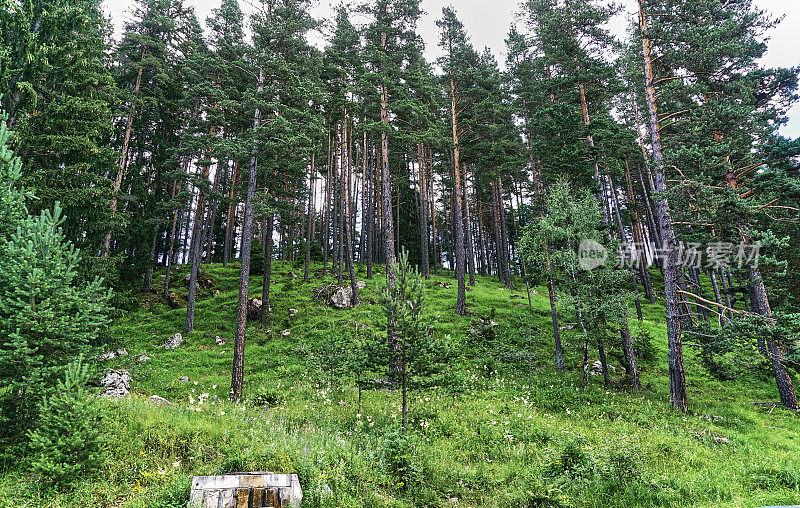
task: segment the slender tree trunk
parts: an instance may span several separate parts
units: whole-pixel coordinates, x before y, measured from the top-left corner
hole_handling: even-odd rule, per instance
[[[419,199],[419,208],[421,259],[422,276],[429,280],[430,276],[429,247],[429,236],[427,216],[428,205],[427,204],[427,183],[426,150],[424,144],[419,144],[418,150],[419,154],[419,165],[418,169],[419,187],[418,191]]]
[[[233,401],[240,401],[242,397],[244,374],[244,351],[246,335],[248,300],[249,296],[250,262],[254,201],[254,193],[256,185],[258,161],[258,140],[254,139],[253,149],[250,160],[249,176],[242,232],[243,237],[242,241],[241,264],[234,351],[230,397]],[[259,129],[261,122],[261,111],[257,105],[255,109],[253,128],[254,134]],[[260,68],[258,80],[258,94],[263,93],[264,85],[264,70]]]
[[[385,264],[387,282],[393,289],[396,285],[396,277],[393,265],[396,261],[391,198],[391,178],[389,162],[389,155],[388,132],[390,128],[388,109],[389,104],[388,85],[383,81],[380,86],[380,99],[381,103],[380,116],[383,127],[381,131],[381,182],[383,201],[382,211],[383,213],[382,222],[384,238]],[[381,35],[382,49],[386,49],[387,35],[384,31]]]
[[[182,226],[179,222],[180,209],[176,206],[173,212],[173,218],[169,240],[168,253],[166,259],[166,265],[165,278],[162,290],[162,295],[165,300],[169,299],[169,290],[172,267],[174,261],[175,251],[175,243],[177,234]],[[173,201],[181,190],[177,180],[173,181],[172,197]],[[184,157],[182,164],[185,173],[188,171],[188,158]]]
[[[781,402],[787,408],[792,411],[798,411],[798,401],[792,380],[788,373],[784,364],[785,360],[783,341],[776,337],[770,337],[766,340],[769,357],[771,362]],[[759,268],[755,265],[750,265],[749,270],[751,289],[751,306],[754,311],[763,317],[769,329],[774,329],[776,325],[769,302],[767,292]],[[744,240],[748,239],[746,234],[743,234]]]
[[[628,365],[628,375],[630,376],[631,384],[634,390],[641,390],[642,388],[639,376],[633,344],[633,340],[630,331],[627,316],[624,316],[620,321],[619,326],[625,354]]]
[[[262,306],[260,320],[262,326],[266,325],[270,321],[271,315],[270,289],[271,283],[272,253],[274,225],[275,218],[273,213],[266,218],[264,232],[264,240],[263,244],[264,250],[264,260],[262,288]]]
[[[437,234],[435,207],[435,199],[432,163],[431,159],[429,159],[428,170],[429,168],[428,181],[428,189],[430,196],[430,212],[432,231],[434,263],[434,272],[438,275],[441,269],[442,256],[441,247],[441,243]]]
[[[549,298],[554,339],[557,372],[564,372],[564,363],[563,354],[557,310],[557,294],[552,275],[552,271],[549,252],[549,247],[545,244],[546,269],[548,274],[548,279],[547,283]]]
[[[229,193],[229,201],[226,219],[226,228],[224,249],[223,258],[223,265],[226,266],[232,260],[232,251],[235,234],[235,216],[238,203],[236,201],[236,186],[238,182],[239,172],[239,162],[235,161],[233,165]]]
[[[354,246],[353,235],[353,230],[350,219],[353,214],[350,199],[350,188],[351,180],[352,162],[349,150],[345,150],[345,158],[343,165],[343,179],[345,183],[343,191],[344,199],[343,205],[344,218],[343,222],[346,228],[346,263],[351,285],[352,297],[351,301],[353,306],[357,306],[360,302],[354,264],[354,255],[353,250]],[[345,117],[343,137],[346,145],[348,137],[347,114],[345,109]]]
[[[154,225],[153,232],[151,239],[151,244],[149,258],[150,262],[145,273],[144,282],[142,290],[143,293],[149,293],[152,289],[152,284],[154,265],[156,262],[156,250],[158,235],[161,223],[160,221]]]
[[[315,185],[315,151],[312,151],[310,171],[309,172],[309,187],[306,217],[307,215],[305,251],[304,282],[308,282],[311,260],[311,251],[313,240],[313,233],[315,221],[314,200],[313,202],[314,194],[313,190]]]
[[[458,284],[456,306],[456,313],[463,316],[466,312],[465,273],[464,229],[462,215],[462,205],[464,201],[462,193],[462,178],[460,164],[460,151],[457,106],[457,97],[454,78],[450,77],[452,131],[453,139],[453,156],[454,160],[453,169],[454,179],[453,188],[454,196],[453,200],[455,247],[455,267]]]
[[[634,241],[638,260],[638,274],[646,295],[651,304],[655,304],[655,299],[652,287],[645,251],[646,247],[637,203],[635,197],[629,162],[626,158],[626,173],[627,193],[630,204],[632,217]]]
[[[219,205],[219,200],[218,195],[221,182],[221,173],[222,173],[220,161],[218,160],[211,191],[213,198],[210,202],[208,212],[208,216],[205,222],[205,226],[203,230],[203,244],[206,254],[206,258],[200,260],[209,265],[212,261],[212,255],[214,248],[214,235],[216,223],[217,212]],[[201,259],[202,257],[203,247],[201,247]]]
[[[336,257],[337,255],[337,284],[341,286],[343,282],[343,271],[345,228],[347,227],[345,203],[346,197],[346,178],[347,134],[347,119],[345,115],[340,130],[340,140],[338,144],[340,155],[340,167],[338,175],[337,190],[337,207],[338,211],[337,218],[338,228]]]
[[[368,157],[368,161],[366,169],[367,172],[365,176],[367,182],[366,213],[363,221],[366,234],[365,245],[365,259],[367,267],[367,279],[372,279],[373,273],[373,259],[375,240],[375,184],[374,157]]]
[[[668,357],[670,388],[670,402],[673,407],[685,412],[688,408],[680,323],[678,313],[677,274],[677,244],[667,197],[665,171],[661,145],[660,129],[657,109],[651,53],[652,42],[648,37],[648,23],[643,0],[639,0],[640,16],[640,29],[642,34],[646,97],[650,122],[653,158],[656,170],[655,189],[658,194],[657,213],[661,233],[666,251],[663,262],[668,351]]]
[[[190,277],[187,301],[187,311],[184,332],[187,334],[193,330],[195,313],[197,281],[199,266],[199,255],[202,242],[201,237],[201,233],[204,227],[203,221],[205,208],[205,193],[202,186],[198,186],[198,199],[191,230],[190,253]],[[208,179],[210,169],[209,165],[204,165],[202,177],[205,183]]]
[[[716,302],[721,305],[725,305],[722,300],[717,277],[716,270],[712,268],[712,269],[708,271],[712,284],[712,286]],[[719,323],[721,328],[727,327],[727,316],[724,310],[720,311]]]
[[[465,251],[467,262],[467,269],[469,273],[469,282],[470,286],[475,286],[475,258],[473,238],[471,228],[471,220],[469,206],[469,199],[466,182],[466,177],[462,179],[463,189],[462,193],[464,208]]]
[[[598,348],[599,357],[601,364],[601,368],[605,386],[610,386],[611,383],[605,350],[602,338],[598,338],[597,344]]]
[[[118,195],[127,166],[129,147],[132,131],[133,120],[136,113],[136,106],[133,102],[127,119],[122,149],[118,165],[118,169],[112,190],[111,211],[112,219],[115,217],[118,206]],[[141,85],[144,67],[143,62],[146,52],[143,48],[134,89],[134,95],[138,94],[141,88]],[[105,237],[102,252],[102,257],[106,259],[109,255],[111,244],[112,231],[110,228]]]

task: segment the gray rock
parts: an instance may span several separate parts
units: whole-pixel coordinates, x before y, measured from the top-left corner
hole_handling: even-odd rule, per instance
[[[223,345],[225,344],[225,340],[223,339],[218,335],[216,336],[215,337],[215,344],[218,345]]]
[[[101,396],[109,398],[120,398],[130,396],[130,388],[131,376],[127,370],[115,370],[111,369],[106,373],[101,382],[102,389]]]
[[[168,304],[172,309],[176,309],[182,307],[182,301],[179,297],[176,292],[169,292],[166,299]]]
[[[290,308],[289,311],[289,316],[290,318],[294,318],[299,312],[299,310],[298,309]]]
[[[291,335],[291,331],[290,329],[286,329],[282,331],[281,330],[281,335],[285,337]]]
[[[602,375],[602,363],[599,359],[595,361],[590,361],[590,365],[589,370],[592,375]],[[623,366],[617,367],[608,362],[607,366],[610,373],[617,374],[615,373],[625,374],[626,370]]]
[[[129,354],[127,350],[123,348],[121,348],[116,350],[116,355],[119,356],[126,356]]]
[[[313,290],[313,295],[317,298],[324,300],[331,306],[338,309],[343,309],[352,307],[352,301],[353,295],[352,286],[348,284],[340,286],[335,284],[330,284]],[[357,281],[356,286],[359,290],[366,288],[366,283],[363,281]]]
[[[168,338],[162,345],[163,348],[168,349],[175,349],[180,346],[183,340],[181,333],[176,333]]]
[[[191,271],[188,272],[183,278],[183,284],[188,287],[191,280]],[[198,269],[197,276],[198,282],[201,277],[202,277],[203,273],[201,269]]]
[[[104,352],[100,354],[97,356],[97,360],[101,361],[105,361],[110,360],[116,358],[117,354],[115,351],[110,351],[108,352]]]
[[[260,320],[262,315],[263,307],[263,303],[262,299],[258,298],[252,298],[248,300],[248,311],[247,316],[249,320]],[[270,309],[271,312],[271,306]]]
[[[142,354],[138,357],[138,361],[141,362],[149,361],[152,358],[146,354]]]
[[[182,382],[188,383],[189,381],[189,380],[188,376],[184,376],[180,378],[179,381]]]
[[[212,278],[208,276],[204,273],[202,269],[198,269],[196,284],[198,289],[201,288],[209,288],[213,286],[214,282]],[[191,278],[191,269],[183,278],[183,284],[188,288]]]
[[[156,405],[163,406],[168,406],[173,405],[171,402],[164,398],[157,395],[152,395],[145,400],[148,402]]]

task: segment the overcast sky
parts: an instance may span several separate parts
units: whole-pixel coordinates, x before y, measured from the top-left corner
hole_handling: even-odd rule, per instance
[[[442,6],[454,5],[476,48],[489,47],[501,63],[505,60],[505,37],[518,9],[519,0],[421,0],[425,13],[419,25],[420,32],[426,42],[426,53],[429,59],[434,59],[438,52],[437,44],[438,38],[435,21],[441,14]],[[766,66],[792,67],[800,65],[800,3],[796,0],[755,0],[754,4],[775,16],[785,16],[783,22],[772,31],[768,52],[764,60]],[[110,15],[118,31],[125,20],[130,18],[130,0],[104,0],[105,12]],[[212,9],[218,7],[220,0],[184,0],[187,4],[193,6],[201,23],[209,16]],[[791,137],[800,137],[800,103],[792,109],[790,122],[783,130],[784,135]],[[340,3],[327,0],[316,0],[317,4],[313,13],[319,19],[331,19],[331,6]],[[613,30],[620,36],[624,34],[626,19],[622,17],[614,22]],[[244,12],[251,12],[259,0],[239,0]],[[636,6],[635,0],[622,0],[628,11],[633,12]]]

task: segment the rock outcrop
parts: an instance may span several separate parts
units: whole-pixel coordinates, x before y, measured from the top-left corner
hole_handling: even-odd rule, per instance
[[[340,286],[335,284],[330,284],[317,289],[313,292],[315,297],[326,301],[331,306],[338,309],[343,309],[352,307],[353,293],[351,285],[344,285]],[[366,287],[365,281],[357,281],[357,288],[360,290]]]
[[[168,349],[175,349],[180,346],[183,341],[183,337],[182,337],[181,333],[176,333],[168,338],[162,345],[163,348]]]
[[[130,396],[130,388],[131,376],[127,370],[115,370],[111,369],[105,374],[101,382],[103,389],[100,396],[111,398],[120,398]]]

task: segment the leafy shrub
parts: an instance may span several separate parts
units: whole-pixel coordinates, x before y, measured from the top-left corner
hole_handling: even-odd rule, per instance
[[[284,395],[280,392],[271,388],[263,386],[260,386],[252,397],[252,402],[255,406],[262,407],[269,407],[281,405],[285,400]]]
[[[57,391],[42,400],[39,406],[39,425],[28,431],[33,471],[43,476],[49,484],[61,488],[67,487],[76,481],[99,470],[104,463],[106,455],[106,446],[103,436],[103,417],[96,399],[82,386],[89,378],[87,366],[80,361],[67,366],[63,381],[59,381]]]
[[[593,467],[593,463],[589,456],[584,449],[580,441],[569,441],[564,448],[556,460],[551,463],[545,470],[545,476],[553,477],[568,476],[583,477],[590,473]]]
[[[420,479],[421,471],[419,464],[414,455],[414,447],[407,436],[397,432],[388,435],[384,441],[382,451],[385,468],[389,476],[395,481],[394,486],[401,490],[405,491]]]

